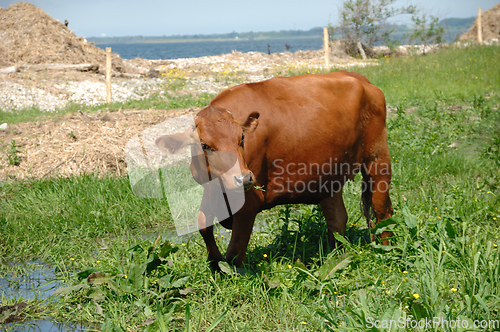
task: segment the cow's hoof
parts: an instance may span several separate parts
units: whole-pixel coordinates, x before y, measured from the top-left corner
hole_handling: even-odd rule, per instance
[[[209,262],[211,269],[215,272],[220,272],[221,270],[219,266],[219,262],[221,262],[225,261],[221,256],[220,258],[210,259],[209,257]]]

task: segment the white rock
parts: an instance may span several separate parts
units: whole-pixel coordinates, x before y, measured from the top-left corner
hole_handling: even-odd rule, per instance
[[[6,130],[8,125],[6,124],[8,123],[4,123],[0,125],[0,130]]]

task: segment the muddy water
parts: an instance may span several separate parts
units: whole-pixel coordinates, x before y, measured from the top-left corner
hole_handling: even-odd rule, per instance
[[[18,273],[14,274],[10,273],[0,279],[0,307],[7,304],[21,303],[33,300],[46,300],[50,299],[55,289],[59,286],[53,268],[43,262],[35,261],[18,266],[23,273]],[[73,324],[64,324],[53,322],[49,320],[27,320],[29,321],[15,322],[7,324],[0,324],[0,331],[31,331],[44,332],[81,331],[86,328]],[[15,268],[17,266],[11,265]]]

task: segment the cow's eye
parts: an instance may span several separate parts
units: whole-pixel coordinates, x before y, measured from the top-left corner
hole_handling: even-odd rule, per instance
[[[202,143],[202,149],[205,150],[213,150],[206,144]]]
[[[240,143],[242,147],[244,144],[244,142],[245,136],[246,135],[242,134],[241,141],[241,143]]]

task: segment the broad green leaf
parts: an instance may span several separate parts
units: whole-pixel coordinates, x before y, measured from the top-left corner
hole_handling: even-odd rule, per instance
[[[101,302],[105,300],[106,296],[104,292],[103,292],[101,288],[94,288],[90,294],[87,297],[94,300],[96,302]]]
[[[412,229],[416,227],[418,223],[418,219],[412,214],[407,214],[409,215],[405,215],[405,222],[408,227],[408,228]]]
[[[88,278],[88,276],[95,272],[98,272],[99,270],[95,268],[91,268],[87,269],[78,273],[77,274],[77,278],[80,280],[84,280],[82,279]]]
[[[349,243],[347,239],[343,236],[338,233],[335,232],[333,233],[336,240],[342,243],[342,244],[347,246]]]
[[[142,289],[144,286],[144,280],[145,276],[146,264],[139,264],[131,263],[129,271],[128,279],[132,281],[136,289]]]
[[[85,283],[82,283],[74,286],[65,287],[61,287],[57,289],[53,292],[53,295],[63,295],[68,294],[74,291],[77,291],[83,289],[87,289],[91,287]]]
[[[485,311],[486,311],[489,316],[491,317],[491,314],[485,301],[482,297],[476,294],[474,297]]]
[[[218,265],[222,272],[226,274],[231,275],[233,274],[233,270],[232,269],[228,263],[224,261],[220,261],[219,260]]]
[[[475,329],[474,328],[474,321],[469,317],[464,316],[462,315],[458,315],[455,319],[457,320],[455,321],[459,321],[463,322],[460,324],[457,324],[457,332],[461,332],[478,331],[485,331],[479,328]],[[465,321],[469,322],[467,324],[463,323]],[[467,328],[463,328],[462,326],[467,326]]]
[[[426,308],[420,303],[414,303],[412,307],[414,315],[415,316],[417,320],[428,318],[430,317],[430,316]]]
[[[190,278],[190,276],[186,276],[177,280],[172,283],[172,288],[179,288],[183,286]]]
[[[146,305],[144,308],[144,314],[147,318],[151,318],[154,314],[154,313],[150,306]]]
[[[164,262],[155,254],[154,254],[150,257],[152,258],[147,260],[150,261],[147,263],[146,268],[146,273],[150,273],[151,272],[166,262]]]
[[[375,227],[369,231],[373,234],[377,234],[377,231],[381,230],[382,232],[382,228],[385,228],[392,225],[396,225],[400,223],[401,221],[401,219],[397,217],[392,217],[383,221],[376,223]]]
[[[318,276],[320,280],[325,280],[332,276],[336,272],[344,268],[349,265],[352,260],[352,254],[346,253],[340,256],[331,255],[323,264],[320,268],[318,272]]]
[[[178,247],[175,247],[171,245],[169,241],[165,241],[162,245],[160,249],[160,252],[159,257],[164,258],[166,258],[170,253],[174,253],[178,251]]]
[[[386,251],[390,251],[396,249],[401,250],[401,248],[396,246],[384,245],[376,244],[375,242],[371,242],[371,246],[376,249],[378,249]]]
[[[96,309],[96,313],[101,316],[104,316],[103,308],[96,302],[98,301],[94,301],[94,302]]]
[[[450,222],[451,221],[447,220],[445,226],[446,231],[449,238],[454,239],[455,239],[456,235],[456,232],[454,228]]]
[[[305,265],[300,259],[301,258],[298,258],[295,263],[294,266],[295,267],[297,267],[304,270],[308,270],[307,269]]]
[[[166,275],[164,276],[158,280],[158,284],[162,287],[167,289],[171,287],[171,282],[172,276],[170,275]]]
[[[105,273],[101,271],[97,271],[90,274],[87,278],[87,280],[90,285],[101,285],[108,282],[110,278],[110,277],[105,274]]]

